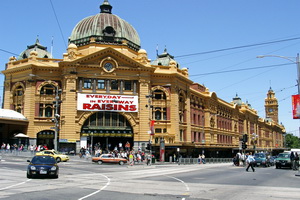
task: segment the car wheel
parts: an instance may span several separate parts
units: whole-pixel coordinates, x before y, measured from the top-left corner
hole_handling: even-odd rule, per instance
[[[27,173],[27,178],[32,178],[32,176]]]
[[[100,165],[103,163],[100,159],[97,163]]]
[[[120,161],[119,164],[120,165],[124,165],[124,161]]]
[[[61,162],[61,158],[59,157],[57,158],[56,159],[57,162]]]

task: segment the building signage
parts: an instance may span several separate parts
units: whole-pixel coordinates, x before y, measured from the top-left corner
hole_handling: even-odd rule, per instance
[[[297,95],[292,95],[292,103],[293,115],[293,119],[300,119],[300,96],[299,94]]]
[[[84,111],[103,111],[122,112],[138,112],[138,96],[118,95],[96,94],[88,94],[78,93],[77,100],[77,110]]]

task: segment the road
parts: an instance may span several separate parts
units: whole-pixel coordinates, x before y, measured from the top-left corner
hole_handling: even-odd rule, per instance
[[[197,199],[210,200],[228,200],[265,199],[270,200],[287,199],[291,200],[295,199],[299,199],[300,189],[299,190],[300,176],[295,176],[296,172],[289,169],[275,169],[274,167],[264,168],[256,168],[256,172],[246,172],[245,168],[233,166],[231,163],[190,165],[181,165],[171,164],[150,166],[138,165],[134,166],[122,165],[124,166],[106,164],[100,165],[77,159],[66,162],[59,163],[60,169],[60,175],[58,179],[26,179],[26,169],[27,165],[26,158],[4,158],[0,163],[0,199],[22,200],[46,200],[59,199],[94,200],[98,199],[113,200],[119,199],[126,200],[174,200],[193,200]]]

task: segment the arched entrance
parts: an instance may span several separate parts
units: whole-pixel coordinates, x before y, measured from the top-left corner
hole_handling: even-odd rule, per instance
[[[131,147],[133,146],[133,130],[128,120],[124,116],[117,112],[96,112],[89,117],[84,123],[81,129],[81,147],[89,148],[92,143],[92,147],[100,147],[104,151],[113,151],[117,146],[117,150],[124,149],[126,143],[129,142]],[[118,148],[120,144],[122,144],[122,148]]]
[[[54,131],[52,130],[44,130],[37,133],[37,145],[47,145],[48,149],[54,149],[54,143],[53,145],[54,139]]]

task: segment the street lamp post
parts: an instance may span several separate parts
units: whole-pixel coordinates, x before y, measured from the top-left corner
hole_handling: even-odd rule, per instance
[[[152,94],[144,96],[148,99],[148,105],[145,106],[148,107],[149,111],[149,117],[148,122],[149,120],[149,130],[150,128],[149,133],[150,136],[149,141],[149,153],[151,156],[152,158],[152,135],[154,134],[154,130],[150,130],[154,127],[150,127],[152,126],[151,122],[152,124],[152,112],[151,110],[153,106],[151,104],[151,100],[153,97],[153,95]]]
[[[257,56],[257,58],[272,57],[276,57],[285,59],[290,61],[296,64],[297,68],[297,82],[298,90],[298,94],[300,94],[300,83],[299,85],[300,77],[300,63],[299,52],[296,57],[289,57],[274,55],[263,55]]]
[[[55,126],[54,143],[54,148],[57,152],[58,150],[58,136],[59,130],[60,126],[59,128],[60,115],[58,113],[59,108],[61,101],[59,95],[61,91],[61,90],[57,88],[59,87],[52,86],[54,87],[56,92],[54,93],[56,93],[55,100],[55,119],[54,117]]]
[[[252,137],[251,137],[253,145],[254,153],[256,152],[256,146],[258,138],[258,135],[254,133],[252,133]]]

